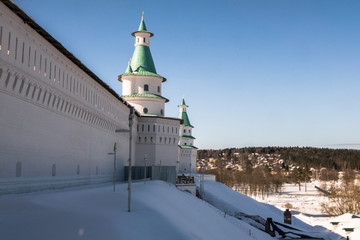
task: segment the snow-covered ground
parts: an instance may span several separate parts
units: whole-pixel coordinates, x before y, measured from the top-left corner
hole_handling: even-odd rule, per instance
[[[343,237],[349,236],[350,239],[355,240],[360,240],[360,218],[353,218],[353,214],[346,214],[336,217],[330,217],[323,213],[321,204],[327,203],[327,199],[314,187],[322,184],[318,182],[307,183],[307,191],[306,191],[303,183],[300,192],[298,185],[288,184],[284,185],[280,194],[275,194],[265,198],[266,199],[259,198],[255,198],[256,200],[275,206],[284,211],[290,203],[292,205],[291,209],[294,217],[312,226],[321,226],[335,232]],[[354,232],[347,233],[343,228],[354,228]],[[332,225],[331,222],[339,222],[339,225]]]
[[[283,223],[284,218],[283,211],[275,206],[259,202],[249,197],[238,193],[218,182],[208,181],[204,181],[205,196],[205,200],[218,208],[231,215],[239,213],[245,214],[251,216],[259,216],[263,219],[272,218],[275,222]],[[309,224],[296,216],[293,216],[291,228],[292,226],[299,230],[297,233],[314,237],[323,238],[327,240],[333,240],[342,239],[341,235],[331,232],[326,228],[317,224]],[[282,227],[282,231],[288,232],[293,231]]]
[[[33,239],[39,240],[58,239],[65,240],[78,239],[127,239],[157,239],[205,239],[223,240],[239,239],[246,240],[255,239],[259,240],[276,239],[260,230],[247,218],[240,220],[234,217],[239,213],[251,216],[257,215],[264,219],[269,217],[281,223],[283,219],[283,210],[268,204],[262,203],[234,191],[220,183],[212,181],[205,181],[205,197],[207,202],[203,201],[188,193],[178,190],[171,184],[159,181],[150,181],[145,184],[141,182],[133,183],[132,200],[132,212],[127,212],[127,184],[118,184],[115,194],[110,184],[26,194],[4,196],[0,197],[0,239],[8,240]],[[308,211],[307,215],[296,213],[293,219],[293,226],[311,236],[321,237],[327,240],[335,240],[342,239],[342,228],[349,227],[357,221],[360,223],[360,219],[353,219],[350,214],[339,217],[335,220],[340,222],[337,230],[338,234],[328,231],[333,228],[329,220],[322,222]],[[356,230],[350,235],[352,240],[359,239],[359,225],[354,226]]]
[[[306,191],[303,183],[300,191],[298,185],[290,184],[285,184],[282,188],[281,194],[274,194],[269,196],[264,199],[259,197],[255,197],[256,200],[273,205],[282,210],[289,208],[292,210],[298,211],[305,214],[313,215],[321,217],[326,217],[327,215],[322,212],[321,204],[327,202],[327,198],[320,193],[315,187],[316,183],[307,183],[307,191]],[[290,205],[290,207],[285,207]]]
[[[141,182],[133,184],[132,199],[132,212],[127,212],[127,184],[118,184],[115,194],[111,185],[105,185],[46,192],[6,196],[0,197],[0,239],[7,240],[22,240],[27,239],[46,240],[97,239],[115,240],[123,239],[127,240],[136,239],[212,239],[216,240],[223,239],[251,239],[265,240],[271,238],[264,233],[252,228],[238,220],[224,217],[223,213],[212,206],[190,194],[176,189],[173,185],[159,181],[150,181],[145,184]],[[251,237],[248,229],[252,229],[252,233],[260,238]]]

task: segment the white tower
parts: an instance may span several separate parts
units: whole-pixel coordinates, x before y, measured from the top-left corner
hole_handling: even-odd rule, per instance
[[[168,100],[161,96],[162,90],[161,84],[167,79],[157,74],[150,50],[150,45],[149,40],[154,34],[147,31],[143,17],[142,17],[138,31],[131,34],[135,37],[135,50],[126,70],[118,79],[122,84],[122,97],[133,106],[142,115],[137,118],[135,140],[136,146],[135,161],[135,165],[140,166],[176,166],[179,160],[179,148],[178,144],[179,140],[180,119],[166,117],[164,112],[165,104]]]
[[[132,59],[130,59],[126,72],[118,77],[118,80],[123,83],[122,88],[122,97],[128,102],[135,107],[136,110],[143,115],[152,116],[164,116],[165,112],[165,103],[169,100],[161,96],[162,84],[167,79],[157,74],[150,50],[150,39],[154,34],[147,31],[143,16],[142,17],[138,31],[131,33],[135,38],[135,48]]]
[[[191,125],[186,111],[188,106],[185,103],[184,97],[181,103],[178,107],[180,108],[179,118],[183,120],[183,122],[180,126],[179,136],[180,136],[179,142],[180,150],[180,155],[179,172],[182,173],[192,172],[196,172],[196,164],[197,150],[198,148],[193,145],[195,137],[192,136],[192,130],[193,126]]]

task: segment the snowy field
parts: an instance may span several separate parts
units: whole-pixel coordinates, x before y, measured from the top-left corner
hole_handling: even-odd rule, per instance
[[[259,240],[277,239],[259,230],[257,226],[247,218],[238,219],[234,217],[241,213],[245,215],[258,216],[265,219],[270,216],[274,221],[283,222],[282,210],[268,204],[262,203],[234,191],[220,183],[212,181],[205,181],[205,202],[186,192],[180,191],[170,184],[159,181],[150,181],[145,184],[141,182],[133,183],[132,202],[132,212],[127,212],[127,184],[118,184],[115,194],[110,184],[35,193],[4,196],[0,197],[0,239],[9,240],[32,239],[36,240],[107,239],[125,240],[140,239],[155,240],[168,239],[203,239],[226,240],[237,239],[248,240],[252,239]],[[320,223],[317,216],[313,216],[297,213],[293,219],[292,227],[296,227],[300,231],[312,236],[321,237],[326,240],[334,240],[343,239],[340,234],[333,233],[329,231],[332,227],[328,220]],[[338,229],[346,227],[348,223],[352,223],[351,215],[344,215],[336,219],[340,222]],[[350,239],[359,239],[358,229],[352,234]]]
[[[280,194],[272,195],[264,199],[258,198],[254,198],[258,201],[272,205],[284,211],[286,208],[286,204],[290,203],[293,207],[291,209],[294,217],[312,226],[322,226],[344,237],[349,236],[350,239],[355,240],[360,240],[360,219],[357,218],[353,218],[353,214],[348,213],[337,217],[330,217],[323,213],[321,206],[322,203],[327,203],[327,198],[322,195],[314,186],[320,186],[320,182],[307,183],[307,191],[306,191],[303,183],[300,192],[298,185],[288,184],[284,185]],[[354,228],[354,232],[346,232],[343,228]],[[339,222],[339,225],[332,225],[331,222]]]
[[[290,210],[297,211],[302,212],[300,213],[321,217],[326,217],[327,215],[323,213],[321,208],[321,204],[327,202],[327,198],[322,195],[315,187],[315,184],[311,183],[307,183],[307,191],[306,191],[303,183],[300,191],[298,185],[290,184],[285,184],[282,188],[282,190],[280,194],[271,195],[263,199],[259,197],[255,197],[256,200],[273,205],[282,210],[287,209],[286,204],[291,204]]]

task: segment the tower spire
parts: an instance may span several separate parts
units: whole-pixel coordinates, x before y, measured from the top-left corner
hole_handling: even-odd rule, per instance
[[[183,97],[180,105],[177,106],[180,108],[180,112],[178,118],[182,119],[183,121],[183,122],[182,126],[189,127],[193,128],[193,127],[190,123],[190,121],[186,111],[187,107],[188,107],[185,102],[184,97]]]
[[[140,113],[145,115],[162,116],[166,115],[164,114],[165,103],[170,101],[161,95],[161,83],[167,80],[158,74],[157,73],[150,49],[150,43],[149,39],[154,35],[150,32],[148,32],[144,21],[144,14],[143,11],[138,31],[131,33],[135,38],[135,48],[131,59],[129,59],[126,71],[118,77],[118,81],[123,82],[122,97],[131,104],[135,105],[135,109]]]

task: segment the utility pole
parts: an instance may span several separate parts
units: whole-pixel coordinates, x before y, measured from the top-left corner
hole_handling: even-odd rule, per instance
[[[114,181],[113,190],[115,193],[116,178],[116,143],[115,141],[113,150],[114,154]]]
[[[108,153],[108,155],[114,155],[114,170],[113,177],[114,175],[113,179],[114,177],[113,182],[113,191],[115,192],[116,176],[116,143],[115,141],[113,151],[112,153]]]
[[[206,169],[204,168],[206,167],[201,167],[200,170],[200,194],[201,199],[204,199],[204,174]]]
[[[147,171],[147,154],[145,154],[144,157],[145,166],[144,173],[144,184],[146,184],[146,180],[147,174],[146,175]]]
[[[191,171],[192,173],[191,164],[191,159],[190,161],[190,171],[189,169],[190,173],[190,178],[191,176]]]

